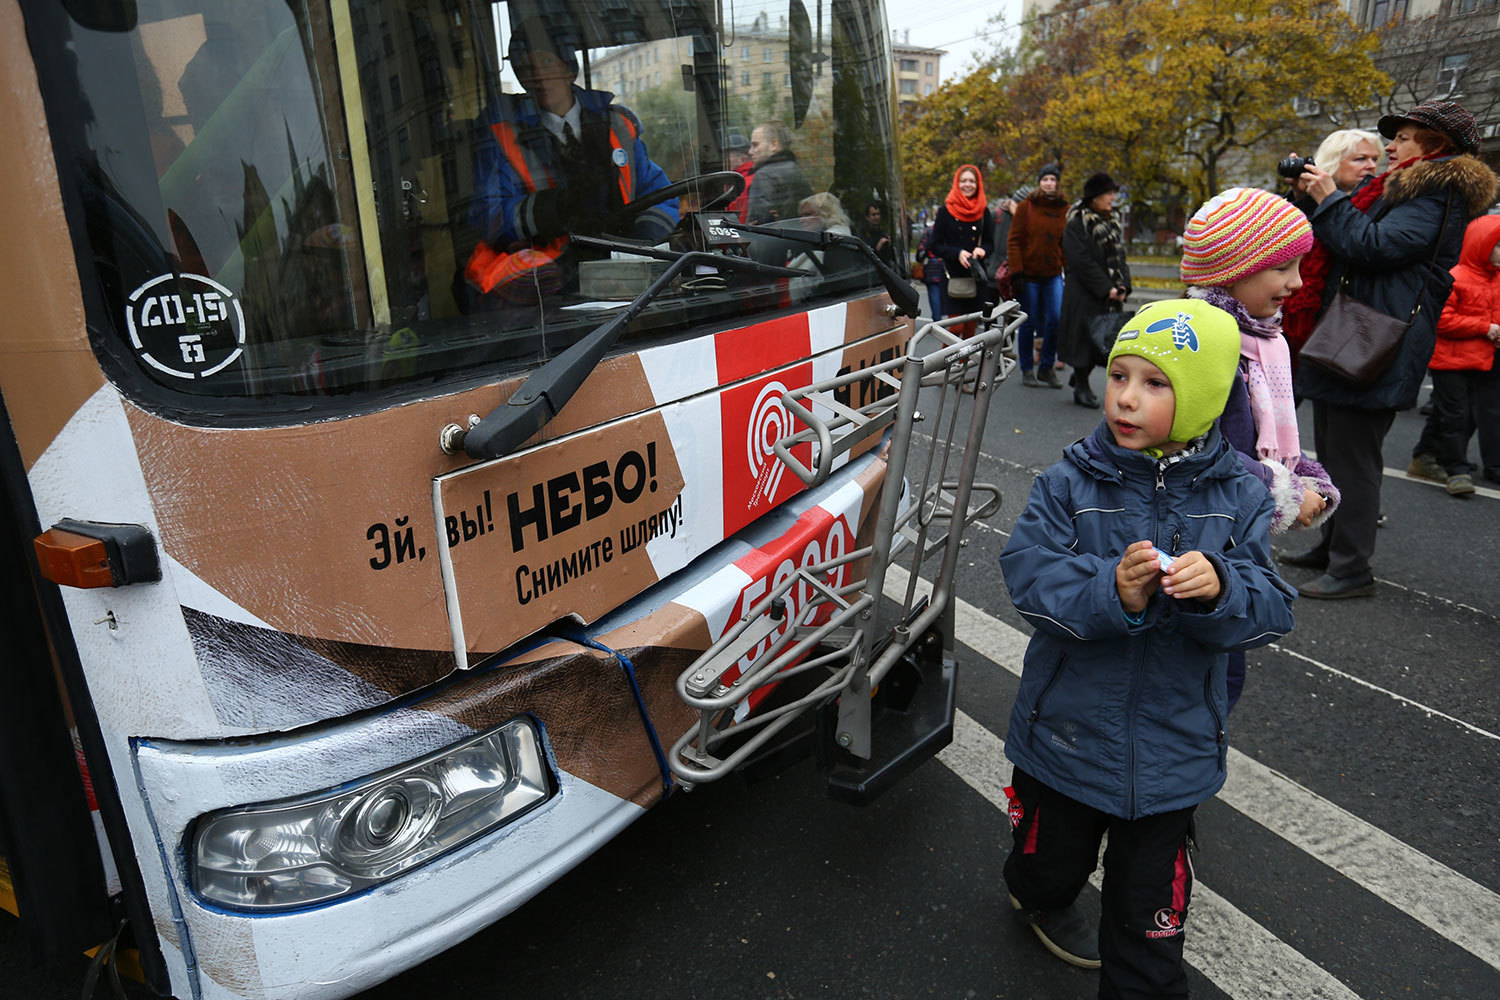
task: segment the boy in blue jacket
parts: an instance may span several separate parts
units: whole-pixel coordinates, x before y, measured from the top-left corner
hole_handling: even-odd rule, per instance
[[[1226,653],[1271,643],[1293,628],[1292,591],[1273,570],[1268,537],[1274,502],[1262,483],[1248,473],[1216,427],[1238,367],[1240,335],[1233,317],[1199,300],[1169,300],[1149,305],[1124,326],[1109,357],[1104,420],[1092,435],[1069,446],[1063,460],[1039,476],[1000,560],[1014,606],[1035,626],[1006,738],[1006,754],[1015,765],[1010,810],[1015,844],[1004,868],[1013,906],[1052,952],[1076,965],[1101,968],[1100,998],[1187,997],[1182,938],[1193,878],[1188,851],[1194,807],[1217,792],[1226,778]],[[1079,914],[1075,899],[1096,866],[1101,838],[1109,832],[1098,938]]]

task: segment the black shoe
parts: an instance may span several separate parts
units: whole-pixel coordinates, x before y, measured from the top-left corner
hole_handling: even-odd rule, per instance
[[[1030,927],[1047,949],[1065,962],[1084,969],[1098,969],[1101,964],[1098,948],[1098,931],[1084,916],[1077,898],[1067,907],[1051,911],[1025,909],[1012,894],[1010,900],[1018,921]]]
[[[1374,596],[1375,590],[1373,574],[1368,571],[1361,576],[1352,578],[1338,578],[1326,573],[1310,583],[1297,588],[1300,596],[1318,599],[1337,599]]]
[[[1296,554],[1283,552],[1277,554],[1276,561],[1285,566],[1310,569],[1326,570],[1329,558],[1326,550],[1316,548]]]
[[[1073,396],[1075,404],[1085,408],[1098,409],[1100,404],[1096,395],[1087,388],[1074,390]]]

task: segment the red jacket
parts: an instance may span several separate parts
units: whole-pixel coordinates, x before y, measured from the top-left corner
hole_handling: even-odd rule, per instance
[[[1490,325],[1500,322],[1500,272],[1490,261],[1490,256],[1500,238],[1500,215],[1486,215],[1478,218],[1467,228],[1458,265],[1451,269],[1454,285],[1437,324],[1436,346],[1429,367],[1438,370],[1490,370],[1495,363],[1496,344],[1487,337]]]

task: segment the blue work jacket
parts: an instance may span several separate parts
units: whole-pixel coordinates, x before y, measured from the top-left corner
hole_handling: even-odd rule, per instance
[[[1244,470],[1238,456],[1214,426],[1202,451],[1170,465],[1118,446],[1103,423],[1092,436],[1067,447],[1064,459],[1039,476],[999,561],[1015,608],[1035,625],[1007,734],[1006,753],[1015,765],[1077,801],[1128,819],[1192,806],[1213,795],[1225,781],[1227,749],[1225,672],[1228,652],[1268,644],[1293,629],[1292,590],[1272,567],[1268,530],[1274,504],[1262,483]],[[1143,539],[1173,556],[1197,549],[1213,563],[1222,591],[1212,609],[1196,599],[1174,599],[1159,592],[1151,598],[1140,625],[1127,621],[1116,589],[1115,569],[1127,546]]]

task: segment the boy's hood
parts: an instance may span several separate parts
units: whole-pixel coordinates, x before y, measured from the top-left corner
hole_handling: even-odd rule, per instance
[[[1490,264],[1490,255],[1500,238],[1500,215],[1484,215],[1472,222],[1467,228],[1459,261],[1459,266],[1473,269],[1488,277],[1495,273],[1496,268]]]

